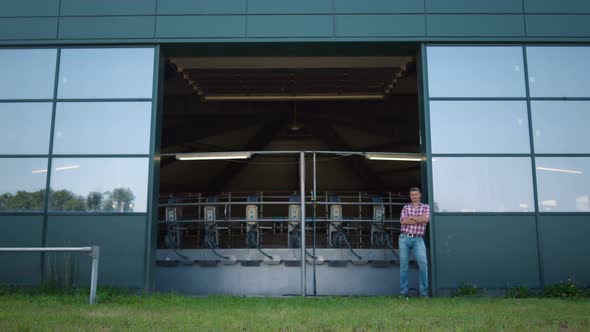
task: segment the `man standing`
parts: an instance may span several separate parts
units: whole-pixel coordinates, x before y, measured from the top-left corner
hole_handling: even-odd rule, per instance
[[[401,233],[399,237],[400,277],[400,295],[407,298],[408,288],[408,269],[410,252],[413,250],[419,267],[419,279],[420,297],[428,298],[428,264],[425,245],[423,237],[428,223],[430,219],[430,209],[428,205],[420,202],[421,196],[420,188],[412,187],[409,191],[411,203],[404,206],[401,212],[400,223],[401,221]]]

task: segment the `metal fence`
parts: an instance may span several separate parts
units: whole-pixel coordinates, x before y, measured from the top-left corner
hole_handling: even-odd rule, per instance
[[[93,246],[89,247],[35,247],[23,248],[25,247],[17,248],[0,248],[0,252],[82,252],[86,253],[90,255],[92,259],[91,284],[90,291],[89,303],[94,305],[96,298],[96,293],[98,273],[100,250],[100,246]]]

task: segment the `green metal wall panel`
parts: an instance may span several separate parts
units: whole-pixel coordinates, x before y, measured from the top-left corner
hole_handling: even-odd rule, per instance
[[[203,37],[245,37],[245,32],[246,20],[245,16],[217,15],[212,16],[157,16],[156,38],[180,38]]]
[[[456,288],[463,282],[473,284],[485,288],[504,288],[522,284],[532,288],[540,287],[535,220],[535,216],[460,216],[436,215],[434,221],[436,225],[435,237],[435,247],[437,278],[437,288]]]
[[[439,0],[426,0],[426,11],[429,13],[523,13],[522,0],[492,0],[494,1],[486,0],[447,0],[443,1]]]
[[[159,0],[157,6],[157,13],[160,15],[184,15],[207,14],[246,14],[246,0],[213,0],[215,1],[207,0]]]
[[[156,4],[156,0],[127,0],[123,1],[119,0],[61,0],[61,8],[60,12],[61,16],[78,16],[89,15],[93,16],[106,15],[155,15]]]
[[[523,0],[525,12],[530,13],[590,13],[590,1],[586,0]]]
[[[145,269],[145,262],[146,216],[53,216],[48,219],[47,232],[47,246],[82,246],[97,245],[101,246],[98,282],[100,286],[115,286],[135,288],[140,288],[144,287]],[[78,285],[88,285],[90,281],[91,263],[90,257],[85,254],[77,254],[75,262],[76,280]],[[66,269],[63,265],[63,255],[57,255],[57,274],[61,273]]]
[[[527,35],[533,37],[590,37],[590,15],[526,15]]]
[[[425,19],[424,15],[337,15],[336,18],[335,28],[336,36],[343,37],[374,37],[396,36],[400,37],[411,36],[425,36]]]
[[[246,16],[220,15],[215,15],[213,16],[158,16],[156,20],[156,37],[161,38],[181,38],[204,37],[246,37]]]
[[[43,216],[0,216],[0,247],[42,247],[42,240]],[[4,283],[20,285],[39,285],[41,271],[40,266],[41,262],[39,253],[0,253],[0,283]]]
[[[20,40],[43,39],[55,39],[57,35],[58,18],[0,18],[0,40]]]
[[[332,0],[300,0],[296,1],[290,0],[248,0],[248,13],[251,14],[331,14],[333,10]]]
[[[550,285],[562,281],[566,281],[568,277],[574,277],[576,282],[587,287],[590,286],[590,259],[588,255],[590,252],[590,241],[587,240],[590,233],[590,216],[541,215],[539,218],[539,226],[543,269],[546,285]]]
[[[438,37],[442,36],[471,37],[517,37],[525,35],[524,19],[522,15],[505,14],[503,15],[470,15],[466,14],[462,15],[450,15],[443,14],[439,15],[427,15],[428,36],[434,36]]]
[[[249,37],[324,37],[333,36],[333,15],[250,15],[248,18],[248,25],[247,29]]]
[[[381,14],[388,13],[424,13],[424,0],[361,0],[363,1],[355,0],[334,0],[334,8],[336,13],[349,14],[358,14],[377,13]]]
[[[0,17],[15,17],[24,16],[28,17],[39,16],[59,16],[59,0],[0,0]]]
[[[155,17],[151,16],[126,16],[104,17],[61,17],[59,27],[59,39],[100,39],[111,38],[115,39],[120,38],[154,38],[154,31]]]
[[[539,37],[554,38],[590,38],[590,0],[495,0],[298,0],[127,0],[0,0],[0,44],[7,44],[18,41],[57,39],[58,29],[61,40],[76,39],[92,42],[122,39],[176,39],[241,38],[245,41],[261,38],[308,38],[313,41],[322,38],[328,40],[334,37],[347,38],[372,38],[420,40],[431,37],[441,40],[460,40],[465,37],[502,38],[529,37],[537,42]],[[523,10],[528,14],[524,17]]]

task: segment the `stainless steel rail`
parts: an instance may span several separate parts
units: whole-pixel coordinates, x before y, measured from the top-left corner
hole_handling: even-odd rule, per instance
[[[92,257],[92,261],[91,282],[89,304],[94,304],[96,299],[96,294],[98,271],[100,251],[100,246],[92,246],[90,247],[26,247],[0,248],[0,252],[83,252],[88,254]]]
[[[286,201],[275,201],[253,202],[237,202],[233,201],[231,202],[221,202],[199,203],[173,203],[159,204],[160,207],[176,207],[193,206],[197,206],[230,205],[292,205],[298,203]],[[371,205],[369,206],[381,205],[385,206],[392,205],[403,206],[409,203],[395,203],[381,202],[377,203],[373,202],[331,202],[319,201],[315,203],[317,205]],[[314,204],[312,201],[306,201],[304,205],[310,205]]]

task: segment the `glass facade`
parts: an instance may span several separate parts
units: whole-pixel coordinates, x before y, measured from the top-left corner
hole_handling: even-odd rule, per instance
[[[536,153],[552,153],[556,154],[563,153],[573,154],[586,153],[590,153],[590,147],[588,143],[590,140],[590,132],[587,125],[590,124],[590,100],[584,101],[543,100],[541,101],[531,101],[533,132]]]
[[[154,55],[154,47],[136,48],[0,49],[0,182],[0,212],[73,212],[146,213],[151,126]],[[25,68],[36,75],[27,75],[21,68]]]
[[[586,143],[590,137],[586,127],[590,120],[590,92],[587,87],[590,82],[590,46],[526,46],[526,52],[528,67],[528,80],[530,88],[532,127],[532,135],[534,143],[539,212],[590,212],[590,206],[588,185],[590,184],[587,174],[590,170],[590,149]]]
[[[590,212],[590,158],[576,157],[538,157],[536,160],[536,169],[538,185],[539,205],[540,212]]]
[[[569,97],[575,98],[580,97],[590,97],[590,91],[588,87],[590,83],[590,47],[581,47],[573,46],[569,47],[561,46],[550,46],[546,47],[534,46],[526,47],[527,52],[528,70],[528,77],[530,89],[530,96],[534,98],[539,97],[556,97],[558,98]]]
[[[587,87],[590,83],[590,46],[462,46],[458,47],[428,46],[427,50],[428,66],[430,131],[431,136],[433,188],[436,212],[589,212],[590,208],[587,174],[590,170],[590,149],[586,143],[590,138],[586,127],[590,120],[590,93]],[[535,187],[538,202],[534,205]]]
[[[50,211],[78,211],[101,212],[147,212],[147,198],[148,158],[54,158],[52,166],[51,188],[52,188],[49,206]]]
[[[464,46],[458,47],[432,46],[427,48],[431,139],[434,210],[440,212],[534,212],[534,199],[531,157],[506,157],[501,155],[518,154],[530,154],[529,121],[527,108],[523,48],[519,46]]]
[[[0,88],[0,100],[39,99],[52,99],[54,94],[54,89],[57,49],[9,49],[7,50],[0,50]]]
[[[0,211],[5,212],[39,212],[43,211],[47,173],[47,158],[0,158],[0,194]]]
[[[466,189],[466,179],[478,175],[483,189],[489,183],[520,183],[526,186],[533,171],[537,179],[538,193],[537,211],[585,212],[582,202],[585,192],[570,199],[553,179],[565,176],[563,184],[571,178],[582,178],[585,173],[551,171],[546,169],[570,169],[569,165],[584,165],[590,149],[586,143],[590,137],[584,125],[590,121],[590,74],[590,46],[428,46],[427,55],[431,142],[432,152],[439,165],[433,164],[433,182],[439,211],[530,212],[530,193],[515,196],[511,202],[494,203],[489,195],[487,204],[455,204],[441,197],[454,195],[447,180],[452,177],[458,186]],[[50,197],[58,191],[71,190],[74,195],[81,196],[92,192],[109,193],[118,188],[133,188],[134,212],[146,210],[147,193],[131,174],[134,168],[144,178],[148,163],[153,81],[154,49],[147,47],[132,48],[80,48],[2,49],[0,53],[0,150],[4,171],[12,178],[22,178],[23,185],[42,175],[51,179]],[[66,161],[87,166],[73,170],[89,179],[101,179],[104,188],[71,189],[60,166],[50,164]],[[36,163],[34,169],[46,172],[15,174],[13,161],[23,163]],[[513,173],[495,172],[491,165],[509,160],[518,164]],[[113,185],[99,169],[100,163],[117,166],[121,173],[112,175]],[[45,188],[35,182],[35,186],[21,190],[7,185],[3,195],[41,190],[44,196]],[[24,204],[15,210],[36,211],[45,209],[42,199],[39,204]],[[104,211],[86,203],[77,207],[76,211]],[[52,211],[72,211],[50,199]],[[35,73],[34,77],[23,73],[22,68]],[[565,196],[563,200],[554,199],[557,192]],[[456,170],[462,170],[465,176],[457,178]],[[515,173],[523,177],[518,181],[514,179]],[[553,201],[559,202],[554,206],[547,205]],[[43,168],[37,163],[48,162]],[[561,166],[550,166],[559,161]]]
[[[52,111],[52,103],[40,102],[31,102],[29,103],[0,103],[0,135],[2,138],[0,141],[0,154],[48,154],[49,148]]]
[[[149,154],[149,137],[151,121],[151,102],[66,102],[57,104],[56,120],[54,134],[54,144],[53,153],[58,154]]]
[[[428,71],[429,93],[430,97],[526,97],[526,91],[524,80],[524,67],[521,47],[471,47],[428,47]]]
[[[533,184],[530,158],[518,157],[434,157],[432,161],[434,184],[434,212],[534,212]]]
[[[530,148],[527,108],[526,101],[430,101],[430,108],[432,148],[433,153],[530,153]]]
[[[61,53],[58,90],[58,99],[89,99],[152,98],[154,48],[146,48],[116,49],[106,48],[96,49],[64,49]]]

